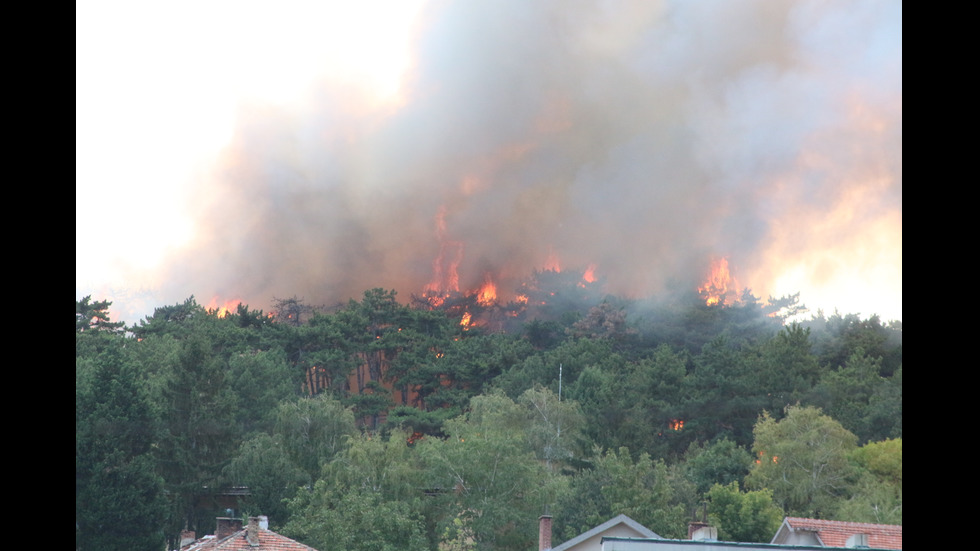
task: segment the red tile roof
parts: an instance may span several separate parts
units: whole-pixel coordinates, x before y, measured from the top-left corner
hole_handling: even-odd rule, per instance
[[[254,547],[246,540],[247,528],[238,531],[219,541],[213,536],[206,536],[183,548],[179,551],[316,551],[318,550],[266,529],[258,528],[258,546]]]
[[[786,517],[785,522],[794,530],[805,530],[816,531],[824,546],[831,547],[844,547],[848,538],[855,534],[863,533],[868,535],[868,545],[872,548],[898,550],[902,550],[902,526],[824,520],[790,517]]]

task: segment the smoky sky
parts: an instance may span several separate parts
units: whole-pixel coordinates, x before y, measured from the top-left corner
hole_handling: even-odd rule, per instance
[[[711,258],[727,257],[752,284],[764,286],[780,262],[792,261],[828,240],[857,238],[878,220],[901,213],[901,3],[892,1],[556,1],[432,1],[417,21],[399,106],[372,109],[355,90],[334,84],[326,73],[302,105],[243,104],[238,110],[233,139],[198,184],[192,199],[197,234],[193,246],[170,257],[166,287],[175,296],[221,297],[267,308],[273,297],[299,297],[316,304],[343,302],[377,286],[396,290],[404,299],[433,280],[440,251],[458,250],[460,289],[475,289],[489,274],[504,293],[555,256],[566,270],[595,266],[610,292],[640,297],[657,293],[670,281],[700,282]]]

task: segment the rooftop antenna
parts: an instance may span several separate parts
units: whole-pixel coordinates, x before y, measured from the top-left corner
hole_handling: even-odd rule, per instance
[[[558,398],[559,403],[561,399],[562,383],[562,365],[560,362],[559,369],[559,381]]]

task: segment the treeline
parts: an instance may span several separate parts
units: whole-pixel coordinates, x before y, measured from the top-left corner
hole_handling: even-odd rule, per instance
[[[478,306],[462,297],[441,307],[419,299],[401,305],[394,291],[371,289],[359,300],[333,308],[314,308],[297,299],[279,300],[274,314],[239,305],[235,312],[208,311],[193,299],[162,308],[130,327],[107,318],[107,301],[76,300],[76,549],[174,549],[182,528],[208,534],[229,505],[220,500],[229,488],[249,489],[233,506],[240,515],[268,514],[272,529],[320,549],[526,549],[534,546],[538,516],[547,509],[553,515],[554,542],[564,541],[622,512],[665,537],[683,537],[693,512],[705,510],[723,540],[768,542],[784,515],[901,524],[902,323],[835,313],[787,325],[786,317],[800,312],[794,296],[762,303],[746,291],[734,306],[708,305],[696,293],[642,302],[570,290],[535,289],[543,297],[563,297],[562,302],[532,299],[533,306]]]

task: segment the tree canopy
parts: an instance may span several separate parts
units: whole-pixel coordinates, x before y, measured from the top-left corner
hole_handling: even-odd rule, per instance
[[[694,293],[639,301],[606,296],[556,273],[541,273],[525,291],[546,304],[487,307],[461,296],[443,308],[417,298],[403,305],[394,290],[370,289],[359,299],[327,309],[295,298],[277,301],[282,312],[265,312],[242,305],[228,312],[204,309],[194,298],[164,307],[130,326],[109,319],[109,301],[76,300],[76,544],[78,548],[174,548],[181,529],[209,532],[216,516],[267,514],[273,528],[312,546],[375,549],[508,549],[533,547],[539,514],[551,511],[556,542],[570,538],[622,513],[666,537],[685,537],[691,514],[705,506],[724,538],[764,542],[776,516],[787,514],[870,522],[901,522],[901,325],[838,315],[788,323],[748,294],[736,305],[708,305]],[[782,301],[781,311],[794,311],[795,298]],[[119,523],[138,514],[144,523]]]

